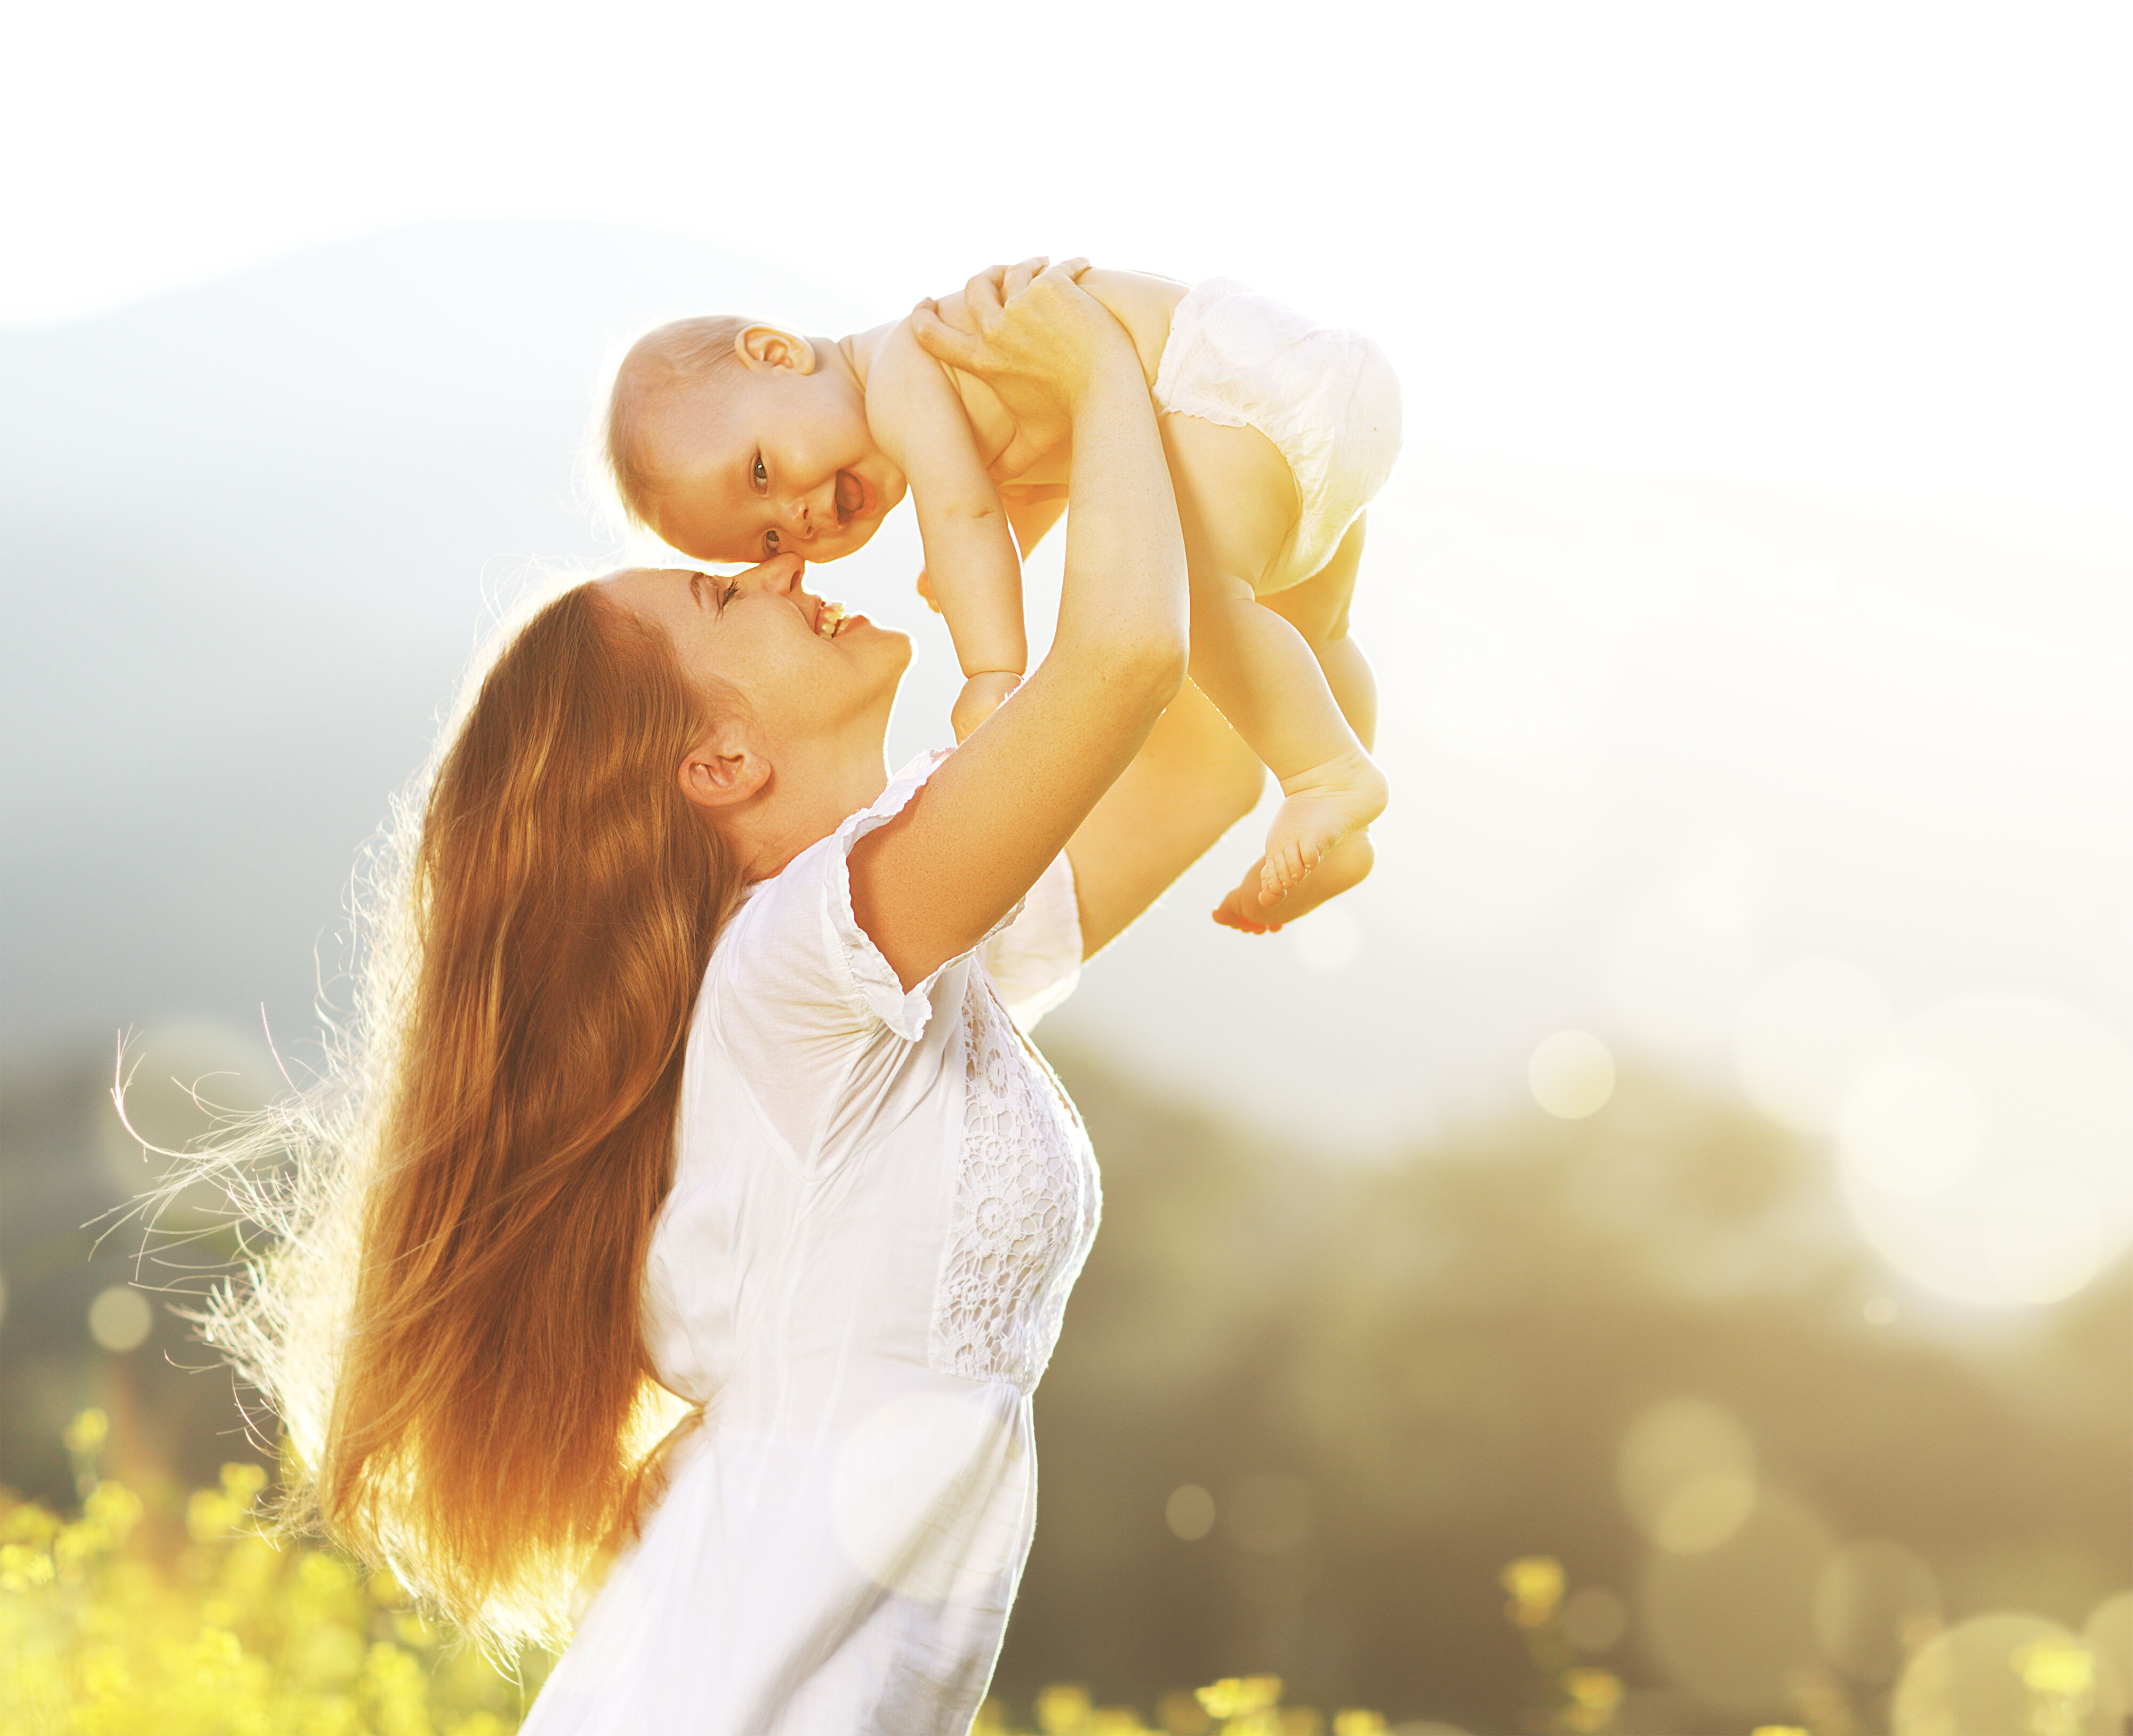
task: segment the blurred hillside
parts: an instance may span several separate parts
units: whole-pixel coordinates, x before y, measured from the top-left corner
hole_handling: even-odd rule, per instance
[[[1211,854],[1046,1025],[1106,1165],[1107,1221],[1043,1392],[1044,1518],[1000,1678],[1010,1697],[1064,1678],[1134,1700],[1245,1669],[1284,1672],[1302,1700],[1520,1728],[1534,1671],[1496,1580],[1513,1556],[1559,1556],[1572,1591],[1547,1643],[1622,1673],[1651,1736],[1808,1716],[1820,1736],[1883,1728],[1887,1682],[1942,1623],[2011,1607],[2077,1628],[2132,1581],[2125,1244],[2133,1234],[2133,691],[2118,668],[2133,602],[2124,545],[1914,499],[1839,499],[1724,478],[1582,472],[1458,450],[1412,390],[1409,454],[1375,516],[1358,619],[1385,689],[1383,753],[1399,791],[1368,885],[1271,941],[1241,941],[1203,916],[1251,849],[1243,831]],[[885,311],[681,238],[585,225],[483,224],[397,231],[53,330],[0,333],[0,576],[9,613],[0,710],[0,1480],[58,1501],[70,1488],[59,1429],[92,1402],[113,1416],[113,1472],[148,1489],[205,1483],[242,1447],[229,1384],[146,1298],[176,1279],[105,1226],[148,1175],[107,1100],[119,1032],[131,1032],[139,1130],[167,1145],[198,1129],[188,1088],[230,1108],[262,1102],[314,1054],[315,1004],[344,998],[341,908],[359,848],[412,771],[492,611],[535,567],[614,560],[575,471],[602,356],[648,322],[707,305],[761,308],[816,332],[852,329]],[[908,514],[818,582],[917,637],[893,756],[941,740],[953,664],[908,585],[919,562]],[[1621,1058],[1620,1084],[1551,1119],[1543,1056],[1592,1048]],[[1038,639],[1058,573],[1053,546],[1029,575]],[[202,1218],[191,1261],[227,1247]]]
[[[1516,1096],[1534,1044],[1571,1023],[1717,1084],[1728,1081],[1743,998],[1791,959],[1831,954],[1861,969],[1899,1012],[1972,988],[2028,987],[2123,1028],[2133,1024],[2133,913],[2112,892],[2133,869],[2133,810],[2119,768],[2133,747],[2133,696],[2115,667],[2133,598],[2124,549],[2051,523],[1981,525],[1943,501],[1842,499],[1724,478],[1582,471],[1463,451],[1433,419],[1425,361],[1409,385],[1409,451],[1373,517],[1357,618],[1385,690],[1383,753],[1398,790],[1372,882],[1283,936],[1254,944],[1214,930],[1203,914],[1251,854],[1249,827],[1209,858],[1057,1016],[1058,1028],[1163,1090],[1196,1093],[1284,1135],[1380,1152]],[[317,251],[80,323],[0,334],[0,576],[10,614],[0,719],[12,748],[0,777],[0,1052],[25,1056],[199,1019],[301,1046],[318,987],[342,965],[336,921],[354,851],[412,770],[489,612],[535,563],[604,565],[615,553],[578,483],[576,459],[604,356],[653,320],[708,306],[760,308],[816,332],[849,331],[894,309],[667,233],[585,224],[483,224],[408,228]],[[919,652],[892,738],[898,757],[941,739],[952,668],[942,632],[910,594],[918,552],[908,512],[815,582],[915,632]],[[1057,539],[1032,563],[1032,624],[1042,642]],[[1267,1008],[1283,1010],[1278,1061],[1268,1064]],[[942,261],[940,288],[981,261]]]
[[[181,1016],[257,1032],[263,1001],[281,1036],[309,1032],[320,978],[343,963],[334,933],[356,848],[383,816],[387,796],[416,769],[484,620],[484,586],[508,595],[531,560],[590,561],[603,546],[574,488],[573,464],[604,347],[737,276],[701,247],[624,232],[501,227],[412,232],[317,254],[59,331],[0,334],[0,564],[12,622],[0,709],[13,750],[0,773],[0,1047],[19,1054]],[[799,298],[756,272],[747,291],[787,304]]]
[[[2028,1609],[2073,1628],[2133,1579],[2131,1282],[2124,1275],[2058,1318],[1953,1345],[1898,1306],[1847,1233],[1826,1160],[1735,1107],[1655,1077],[1632,1078],[1591,1121],[1557,1123],[1535,1111],[1475,1123],[1380,1168],[1269,1145],[1120,1083],[1085,1055],[1062,1061],[1105,1164],[1106,1219],[1038,1400],[1044,1518],[1001,1669],[1010,1694],[1072,1673],[1109,1697],[1148,1699],[1169,1682],[1242,1667],[1282,1672],[1309,1703],[1372,1705],[1490,1731],[1519,1728],[1531,1695],[1517,1633],[1504,1621],[1496,1575],[1514,1556],[1548,1553],[1620,1604],[1589,1595],[1591,1651],[1637,1690],[1621,1728],[1643,1732],[1743,1728],[1751,1715],[1791,1722],[1835,1689],[1864,1728],[1881,1728],[1904,1615],[1950,1624],[1994,1609]],[[1685,1398],[1724,1411],[1745,1431],[1756,1506],[1721,1545],[1677,1555],[1642,1534],[1621,1499],[1628,1438]],[[1832,1647],[1834,1583],[1888,1557],[1871,1540],[1899,1545],[1924,1576]],[[1166,1529],[1166,1503],[1186,1484],[1211,1494],[1212,1531],[1190,1542]]]
[[[1054,1045],[1105,1167],[1105,1222],[1039,1397],[1042,1518],[998,1682],[1011,1707],[1060,1680],[1145,1709],[1179,1686],[1249,1671],[1281,1673],[1301,1703],[1372,1705],[1485,1732],[1524,1729],[1539,1685],[1496,1582],[1514,1556],[1553,1555],[1568,1570],[1570,1657],[1614,1670],[1632,1690],[1622,1729],[1644,1733],[1730,1731],[1819,1707],[1816,1730],[1885,1728],[1880,1701],[1906,1652],[1945,1624],[2012,1607],[2073,1629],[2133,1579],[2133,1491],[2127,1484],[2133,1285],[2123,1276],[2057,1315],[1957,1345],[1899,1306],[1847,1233],[1826,1160],[1733,1106],[1659,1077],[1630,1077],[1594,1117],[1565,1123],[1532,1109],[1477,1123],[1379,1166],[1268,1142],[1131,1084],[1096,1056]],[[157,1261],[136,1268],[137,1229],[121,1227],[94,1259],[78,1225],[118,1203],[130,1176],[95,1057],[0,1084],[0,1259],[16,1284],[0,1340],[0,1482],[64,1505],[71,1472],[57,1437],[67,1418],[93,1402],[113,1416],[113,1473],[147,1493],[212,1483],[219,1464],[246,1455],[229,1382],[157,1299],[132,1349],[99,1349],[91,1310],[111,1286],[190,1282]],[[1692,1479],[1668,1517],[1635,1507],[1636,1439],[1659,1429],[1665,1474]],[[142,1080],[144,1113],[180,1129]],[[209,1261],[213,1239],[166,1258]]]

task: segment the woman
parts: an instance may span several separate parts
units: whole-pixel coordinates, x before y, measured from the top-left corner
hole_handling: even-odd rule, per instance
[[[479,1635],[499,1644],[563,1633],[573,1589],[595,1588],[527,1732],[962,1732],[988,1682],[1034,1522],[1030,1399],[1097,1221],[1097,1177],[1081,1124],[1023,1030],[1258,794],[1257,763],[1183,680],[1187,599],[1179,527],[1148,396],[1126,336],[1062,267],[1032,262],[971,280],[970,330],[913,315],[928,349],[989,378],[1028,427],[1071,431],[1071,509],[1057,635],[1045,663],[969,742],[888,778],[882,746],[908,641],[817,601],[791,556],[725,580],[690,571],[628,571],[570,591],[535,615],[496,660],[437,767],[413,845],[402,924],[373,942],[368,1026],[330,1089],[265,1132],[299,1151],[280,1243],[211,1325],[282,1413],[305,1468],[306,1511]]]

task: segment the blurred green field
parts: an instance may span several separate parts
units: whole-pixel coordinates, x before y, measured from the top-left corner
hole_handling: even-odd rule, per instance
[[[0,1493],[0,1736],[502,1736],[518,1727],[553,1660],[534,1652],[504,1664],[444,1634],[418,1611],[389,1572],[367,1572],[341,1552],[273,1536],[261,1512],[268,1474],[256,1463],[226,1464],[217,1484],[176,1496],[174,1486],[143,1495],[99,1473],[111,1432],[107,1414],[92,1408],[73,1419],[63,1437],[84,1495],[71,1514]],[[1374,1710],[1284,1705],[1279,1677],[1254,1675],[1164,1695],[1148,1724],[1136,1707],[1100,1705],[1078,1685],[1052,1685],[1034,1695],[1029,1732],[996,1700],[982,1708],[973,1736],[1386,1736],[1387,1720]],[[1552,1558],[1525,1558],[1505,1569],[1509,1618],[1533,1633],[1535,1660],[1554,1681],[1543,1727],[1577,1736],[1610,1731],[1623,1689],[1610,1671],[1578,1666],[1552,1625],[1562,1604],[1563,1572]]]

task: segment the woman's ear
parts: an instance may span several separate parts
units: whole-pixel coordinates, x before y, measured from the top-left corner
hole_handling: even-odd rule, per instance
[[[734,352],[744,365],[754,371],[789,371],[804,375],[811,373],[815,365],[815,353],[809,341],[799,334],[772,325],[758,324],[745,327],[734,339]]]
[[[770,763],[743,733],[729,724],[713,729],[691,747],[677,771],[677,781],[686,797],[709,815],[734,807],[754,796],[769,780]]]

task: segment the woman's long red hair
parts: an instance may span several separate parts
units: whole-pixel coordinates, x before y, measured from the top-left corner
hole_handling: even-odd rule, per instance
[[[739,876],[679,788],[675,773],[706,716],[663,637],[583,584],[541,608],[495,659],[437,765],[401,870],[395,909],[373,940],[368,1010],[331,1089],[282,1109],[277,1134],[298,1160],[273,1194],[281,1240],[209,1310],[209,1330],[282,1412],[307,1475],[297,1506],[364,1557],[382,1561],[468,1631],[498,1645],[560,1636],[571,1592],[604,1547],[633,1532],[656,1481],[658,1401],[639,1324],[639,1294],[653,1222],[668,1187],[684,1046],[694,999]]]

